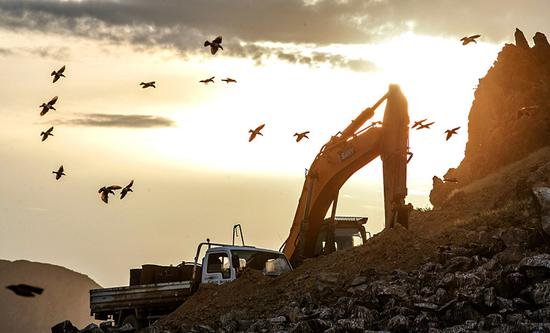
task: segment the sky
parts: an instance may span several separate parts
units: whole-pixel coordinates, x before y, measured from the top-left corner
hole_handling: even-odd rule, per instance
[[[428,207],[433,175],[441,176],[462,160],[466,141],[468,114],[478,80],[486,74],[504,43],[511,43],[516,26],[524,31],[529,41],[536,31],[549,32],[548,1],[483,1],[369,0],[362,1],[242,0],[227,1],[213,0],[81,0],[0,0],[0,70],[3,80],[0,109],[0,259],[23,259],[58,264],[88,275],[105,287],[128,284],[128,270],[146,263],[175,264],[193,259],[196,245],[208,237],[214,241],[230,242],[232,224],[241,223],[247,243],[277,250],[288,234],[304,181],[304,174],[325,141],[348,125],[364,108],[375,103],[393,82],[400,85],[409,102],[409,112],[413,120],[428,118],[436,122],[431,130],[411,132],[410,145],[414,156],[409,166],[407,201],[418,207]],[[375,234],[383,228],[382,170],[378,159],[355,174],[341,190],[337,215],[369,216],[367,230]],[[123,200],[112,197],[108,205],[100,201],[97,191],[103,185],[124,185],[135,179],[134,191]],[[202,43],[222,34],[224,50],[212,56]],[[39,105],[59,95],[55,110],[40,118]],[[264,136],[248,143],[248,130],[265,122]],[[67,77],[53,84],[49,73],[65,64]],[[478,33],[482,35],[478,43],[462,47],[459,38]],[[461,125],[460,134],[446,143],[443,131]],[[293,133],[310,130],[310,140],[295,143]],[[57,182],[51,172],[63,164],[67,175]],[[40,132],[54,125],[54,136],[41,143]],[[141,81],[156,81],[157,89],[140,89]],[[216,83],[206,86],[197,81],[215,75]],[[236,78],[237,84],[224,84],[220,78]],[[373,120],[382,120],[383,107],[379,108]]]

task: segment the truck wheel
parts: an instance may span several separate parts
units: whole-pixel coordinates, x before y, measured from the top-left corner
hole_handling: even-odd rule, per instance
[[[122,321],[120,326],[122,326],[127,323],[131,325],[136,331],[136,332],[143,328],[144,328],[143,323],[143,322],[137,319],[135,315],[127,315]]]

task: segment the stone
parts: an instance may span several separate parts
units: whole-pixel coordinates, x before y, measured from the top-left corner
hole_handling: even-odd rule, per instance
[[[270,318],[269,321],[270,323],[275,324],[281,324],[286,322],[287,320],[285,316],[277,316],[279,317]]]
[[[409,326],[410,324],[408,318],[402,315],[396,315],[389,320],[387,325],[387,329],[391,332],[409,332]]]
[[[515,45],[520,48],[524,49],[528,49],[530,48],[526,38],[522,31],[517,28],[516,28],[514,36],[515,36]]]
[[[538,278],[542,278],[550,276],[550,254],[542,254],[522,259],[518,265],[518,270],[529,278],[531,279]]]
[[[529,239],[529,233],[524,229],[515,227],[507,230],[502,234],[501,238],[507,248],[514,247],[525,248],[528,243]]]
[[[546,305],[550,303],[550,281],[548,280],[541,283],[536,283],[529,288],[527,293],[529,296],[532,302],[538,305]]]
[[[532,191],[537,203],[540,212],[541,220],[541,226],[545,234],[550,235],[550,187],[533,187]]]
[[[450,273],[454,273],[458,271],[465,271],[470,269],[471,265],[471,260],[469,257],[463,256],[452,257],[447,263],[447,267],[446,265],[445,271]]]
[[[51,332],[54,333],[79,333],[79,329],[72,325],[73,324],[69,321],[67,320],[57,324],[51,328]]]

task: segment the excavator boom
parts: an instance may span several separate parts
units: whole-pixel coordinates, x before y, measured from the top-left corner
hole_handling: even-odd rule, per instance
[[[386,227],[392,227],[394,220],[401,221],[396,215],[403,203],[407,193],[406,182],[406,171],[408,140],[408,128],[409,120],[406,99],[397,85],[390,85],[389,91],[372,107],[366,109],[345,129],[334,136],[324,145],[312,164],[308,171],[288,238],[285,242],[283,251],[293,264],[297,264],[303,259],[317,255],[320,231],[324,220],[329,208],[333,204],[332,221],[334,221],[335,207],[340,189],[353,174],[380,155],[382,157],[384,172],[384,194],[386,210]],[[382,127],[371,127],[359,130],[374,114],[375,109],[387,100],[386,108]]]

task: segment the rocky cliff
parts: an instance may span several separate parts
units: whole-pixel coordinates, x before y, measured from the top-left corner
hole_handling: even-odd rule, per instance
[[[100,286],[87,276],[58,266],[21,260],[13,261],[0,260],[0,332],[29,333],[50,332],[50,327],[67,318],[76,324],[83,325],[90,323],[93,319],[89,314],[89,290]],[[29,298],[17,296],[4,287],[8,285],[22,283],[34,285],[44,288],[43,294],[37,297]]]
[[[458,183],[446,183],[435,176],[430,200],[436,208],[441,206],[453,191],[490,174],[510,163],[516,161],[541,148],[550,145],[550,46],[545,35],[538,31],[534,37],[534,46],[530,47],[521,30],[516,30],[515,36],[516,42],[504,46],[497,59],[484,78],[480,79],[469,115],[468,136],[464,159],[457,168],[449,169],[444,178],[458,179]]]

